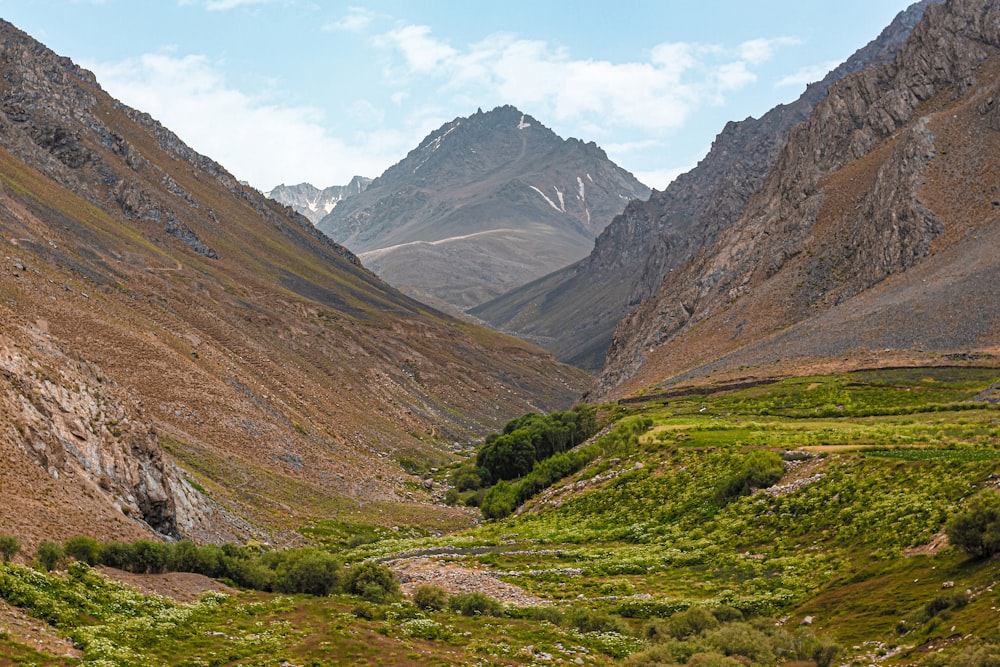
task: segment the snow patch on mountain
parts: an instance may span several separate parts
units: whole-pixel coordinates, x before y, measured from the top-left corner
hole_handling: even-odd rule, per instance
[[[546,195],[538,188],[534,186],[528,186],[532,189],[538,193],[551,207],[557,211],[561,212],[565,212],[565,208],[560,208],[555,202]]]

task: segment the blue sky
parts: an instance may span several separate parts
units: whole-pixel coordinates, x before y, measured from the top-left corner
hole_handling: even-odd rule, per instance
[[[693,167],[727,121],[761,115],[776,104],[794,100],[805,87],[873,38],[910,2],[903,0],[777,1],[685,0],[598,2],[557,0],[324,2],[305,0],[0,0],[0,16],[56,51],[94,72],[106,90],[123,102],[151,114],[193,147],[260,189],[306,181],[322,186],[346,184],[354,174],[377,177],[445,121],[511,103],[560,135],[598,143],[612,159],[651,186],[662,189],[672,177]]]

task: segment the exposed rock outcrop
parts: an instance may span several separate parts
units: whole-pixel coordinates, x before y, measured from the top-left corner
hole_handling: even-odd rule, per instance
[[[880,69],[863,70],[832,86],[826,99],[817,104],[808,121],[793,130],[777,162],[739,220],[682,269],[669,274],[656,296],[625,317],[617,328],[605,367],[594,395],[605,395],[640,371],[653,356],[661,360],[657,368],[679,370],[709,356],[707,350],[714,342],[717,354],[750,343],[843,302],[914,266],[931,252],[936,237],[948,226],[959,229],[982,222],[956,218],[951,211],[933,210],[926,203],[928,167],[937,156],[934,122],[946,124],[961,117],[959,105],[990,96],[995,74],[983,64],[1000,53],[1000,8],[994,2],[953,2],[929,7],[894,62]],[[715,324],[696,342],[680,343],[685,334],[712,317]],[[664,362],[659,348],[667,343],[674,361]],[[982,142],[984,165],[997,159]]]
[[[900,13],[878,37],[816,83],[810,84],[800,98],[790,104],[777,106],[759,118],[728,123],[715,140],[708,154],[693,170],[680,176],[662,191],[654,191],[648,200],[631,202],[598,237],[590,256],[572,266],[472,310],[473,314],[502,329],[534,341],[553,351],[562,360],[596,372],[603,365],[615,326],[626,313],[657,292],[665,277],[689,260],[738,219],[776,161],[791,129],[808,118],[810,111],[825,95],[830,85],[851,73],[890,63],[931,1],[925,0]],[[574,327],[565,327],[565,321],[576,321]]]
[[[76,494],[102,500],[126,516],[144,523],[151,530],[168,537],[191,536],[201,537],[212,532],[210,525],[214,511],[210,503],[186,482],[175,465],[165,457],[157,436],[140,409],[98,366],[67,356],[42,329],[34,328],[22,332],[17,338],[32,342],[27,348],[0,334],[0,404],[4,425],[0,438],[22,450],[56,482],[75,489]],[[51,515],[43,520],[53,526],[70,525],[78,517]],[[19,506],[13,492],[6,495],[4,514]]]

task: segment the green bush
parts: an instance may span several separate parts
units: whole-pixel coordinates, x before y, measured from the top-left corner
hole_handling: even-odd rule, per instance
[[[131,560],[128,569],[136,573],[160,573],[164,571],[170,556],[171,548],[169,544],[142,539],[131,544]]]
[[[502,603],[480,592],[474,592],[472,593],[460,593],[451,596],[449,600],[449,607],[454,611],[464,616],[495,616],[499,617],[504,615],[504,607]]]
[[[320,596],[325,596],[339,591],[341,587],[342,563],[329,553],[310,548],[303,548],[287,553],[275,569],[274,586],[278,591],[285,593],[302,593]]]
[[[100,564],[109,567],[119,569],[127,569],[132,560],[132,550],[130,544],[118,542],[111,542],[105,544],[100,552]]]
[[[100,558],[102,546],[98,540],[85,536],[75,536],[66,540],[63,546],[65,554],[77,561],[93,566],[100,562]]]
[[[17,555],[21,547],[20,541],[15,537],[7,535],[0,535],[0,555],[4,562],[8,562]]]
[[[697,644],[690,642],[681,642],[673,640],[666,643],[657,645],[640,652],[632,654],[624,663],[630,667],[671,667],[687,663],[693,655],[702,650]]]
[[[976,558],[987,558],[1000,552],[1000,494],[990,488],[978,493],[969,500],[964,511],[952,517],[946,524],[946,533],[951,543]]]
[[[167,566],[169,570],[177,572],[185,572],[200,573],[199,567],[198,548],[191,540],[183,540],[174,544]]]
[[[698,653],[691,656],[687,663],[688,667],[743,667],[746,663],[735,658],[715,653]]]
[[[64,555],[62,547],[52,542],[46,541],[40,543],[36,551],[36,558],[39,564],[47,571],[51,571],[57,567]]]
[[[778,482],[784,474],[784,463],[780,455],[769,450],[757,449],[750,452],[744,456],[737,472],[723,482],[716,494],[716,501],[720,504],[725,504],[742,496],[749,495],[753,489],[766,488]]]
[[[488,490],[482,501],[481,509],[484,519],[501,519],[511,514],[517,506],[517,486],[502,480]]]
[[[708,639],[710,643],[727,656],[742,656],[750,659],[755,664],[772,665],[776,662],[770,638],[761,631],[746,623],[734,622],[720,627],[712,633]]]
[[[413,598],[413,603],[420,608],[427,611],[439,611],[448,608],[448,593],[444,590],[435,586],[425,585],[419,587],[414,591]]]
[[[369,602],[380,603],[394,600],[399,598],[400,592],[399,585],[391,571],[386,567],[373,562],[364,562],[351,567],[346,574],[344,581],[344,590],[348,593],[360,596]]]
[[[574,607],[564,612],[564,624],[583,632],[596,632],[600,633],[613,632],[627,635],[628,629],[622,618],[580,607]]]
[[[676,614],[667,621],[667,634],[677,639],[685,639],[719,627],[719,621],[709,610],[703,607],[692,607]]]

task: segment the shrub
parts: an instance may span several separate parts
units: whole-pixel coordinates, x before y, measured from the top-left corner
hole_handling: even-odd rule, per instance
[[[64,555],[62,547],[52,542],[45,541],[39,544],[36,553],[36,558],[41,566],[47,571],[51,571],[57,567]]]
[[[130,550],[131,558],[128,569],[136,573],[161,573],[165,568],[169,559],[171,550],[170,545],[160,542],[155,542],[151,540],[142,539],[132,543]]]
[[[677,639],[685,639],[694,635],[699,635],[706,631],[715,629],[719,627],[719,621],[710,611],[703,607],[692,607],[673,616],[667,621],[667,633]]]
[[[735,621],[744,621],[744,614],[737,608],[727,605],[720,605],[713,608],[712,611],[713,616],[721,623],[727,623]]]
[[[614,632],[621,634],[627,634],[628,628],[621,618],[614,616],[593,611],[585,608],[576,607],[564,612],[564,623],[582,632],[597,632],[601,633]]]
[[[429,611],[439,611],[448,607],[448,593],[444,590],[435,586],[425,585],[416,589],[413,595],[413,602],[420,608]]]
[[[349,593],[358,595],[370,602],[380,603],[397,599],[400,593],[399,586],[392,572],[386,567],[373,562],[363,562],[354,566],[347,572],[344,582],[344,590]]]
[[[745,663],[737,659],[714,653],[698,653],[691,656],[687,663],[688,667],[744,667]]]
[[[127,569],[132,560],[131,545],[119,542],[112,542],[104,545],[100,553],[100,564],[117,569]]]
[[[517,487],[505,481],[500,481],[488,491],[482,501],[481,510],[484,518],[489,519],[501,519],[511,514],[515,508],[517,503]]]
[[[177,572],[191,572],[195,573],[200,572],[199,567],[198,548],[191,540],[183,540],[173,545],[172,553],[169,560],[167,566],[169,570]]]
[[[952,517],[946,524],[946,533],[951,543],[976,558],[986,558],[1000,552],[1000,494],[988,489],[978,493],[970,499],[964,511]]]
[[[724,654],[728,656],[743,656],[750,659],[754,664],[773,665],[775,660],[770,640],[765,634],[746,623],[736,622],[722,626],[711,634],[709,641]]]
[[[286,557],[279,563],[275,571],[274,586],[278,591],[286,593],[302,593],[320,596],[325,596],[340,590],[342,563],[329,553],[310,548],[304,548],[286,553]]]
[[[91,566],[97,565],[100,560],[102,546],[97,540],[86,536],[75,536],[66,540],[63,547],[65,554],[75,560]]]
[[[692,656],[704,650],[698,643],[684,641],[671,640],[634,654],[624,663],[632,667],[671,667],[688,662]]]
[[[737,472],[729,478],[725,480],[718,490],[716,496],[717,503],[724,504],[742,496],[750,494],[753,489],[766,488],[778,482],[784,474],[784,463],[779,455],[769,450],[758,449],[750,452],[744,457]]]
[[[464,616],[504,616],[504,606],[498,601],[480,592],[474,592],[472,593],[461,593],[450,596],[448,607]]]
[[[8,562],[17,555],[21,547],[20,541],[15,537],[7,535],[2,535],[0,538],[0,555],[4,562]]]

